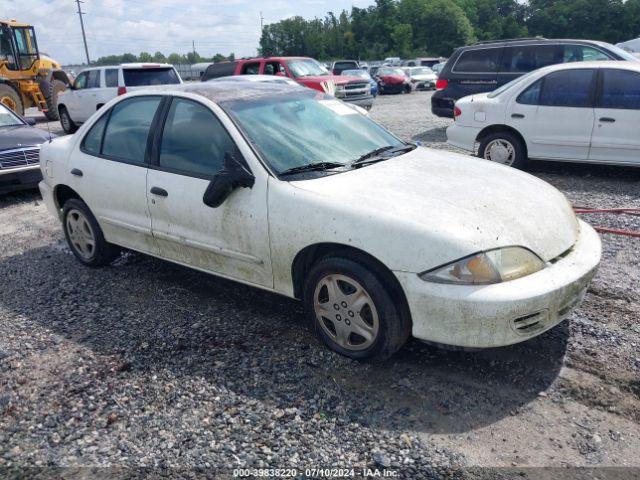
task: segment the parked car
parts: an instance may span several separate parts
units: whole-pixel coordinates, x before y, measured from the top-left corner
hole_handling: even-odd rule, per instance
[[[430,67],[434,73],[438,76],[440,75],[440,73],[446,64],[446,62],[440,62]]]
[[[378,65],[374,65],[376,66],[371,66],[368,68],[368,72],[372,78],[376,78],[378,70],[382,67]]]
[[[244,59],[232,62],[224,62],[213,64],[206,70],[202,80],[206,81],[228,75],[254,75],[258,74],[282,76],[290,78],[305,86],[321,92],[329,93],[342,100],[362,107],[369,110],[373,103],[373,99],[368,82],[358,77],[332,75],[325,67],[315,60],[307,57],[270,57],[262,58]]]
[[[398,57],[389,57],[385,58],[382,64],[384,66],[401,66],[402,64],[402,60]]]
[[[362,78],[368,81],[371,87],[371,93],[375,99],[378,93],[378,87],[377,83],[371,76],[367,71],[359,69],[355,70],[344,70],[341,74],[343,75]]]
[[[408,67],[421,66],[428,67],[430,68],[446,59],[443,57],[423,57],[411,60],[403,61],[403,65]]]
[[[358,62],[354,60],[339,60],[337,61],[331,62],[330,66],[329,71],[333,73],[333,75],[341,75],[344,70],[349,70],[360,69],[360,66]]]
[[[376,79],[378,86],[379,94],[400,93],[411,93],[412,89],[411,83],[409,79],[402,68],[398,67],[388,67],[382,66],[376,73]]]
[[[438,76],[428,67],[409,67],[404,69],[405,73],[408,77],[414,90],[434,90]]]
[[[93,268],[111,263],[124,247],[301,300],[318,336],[333,350],[353,358],[387,357],[402,347],[409,336],[430,341],[468,347],[491,347],[525,341],[555,326],[580,303],[600,260],[600,239],[591,227],[577,219],[565,197],[553,187],[523,172],[449,152],[427,149],[402,141],[376,123],[328,95],[283,84],[252,82],[253,91],[231,89],[225,81],[161,87],[113,99],[72,136],[62,137],[42,146],[42,163],[47,165],[40,189],[48,209],[60,219],[69,247],[79,262]]]
[[[453,118],[453,106],[455,101],[465,96],[494,90],[520,76],[536,69],[553,64],[595,60],[637,60],[633,56],[616,46],[603,42],[584,40],[550,40],[542,38],[484,42],[457,49],[449,59],[439,75],[437,89],[431,100],[432,111],[435,115]]]
[[[449,143],[471,152],[479,142],[478,155],[488,160],[516,167],[522,167],[527,158],[640,166],[640,138],[637,131],[640,121],[640,62],[606,62],[554,65],[532,72],[488,94],[478,94],[458,100],[455,107],[455,123],[446,130]]]
[[[26,119],[18,115],[4,105],[0,103],[0,193],[5,193],[26,188],[34,188],[42,178],[40,170],[39,157],[40,145],[50,139],[48,132],[33,127],[35,120],[31,118]]]
[[[105,66],[85,69],[76,78],[72,85],[58,96],[58,109],[63,130],[67,133],[72,133],[97,110],[113,98],[131,91],[152,85],[173,84],[179,84],[183,82],[173,66],[166,64],[126,63],[119,66]]]

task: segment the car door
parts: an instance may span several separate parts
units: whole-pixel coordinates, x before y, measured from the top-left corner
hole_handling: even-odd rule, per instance
[[[147,164],[146,160],[148,136],[162,97],[157,95],[133,97],[119,102],[99,117],[82,140],[76,154],[71,156],[68,167],[70,171],[70,186],[77,191],[96,217],[108,241],[134,250],[157,255],[158,250],[151,233],[151,219],[147,204]]]
[[[509,103],[507,110],[506,121],[521,133],[527,144],[528,154],[530,158],[565,160],[587,160],[588,156],[594,117],[593,102],[596,76],[594,69],[572,69],[552,72],[531,84],[525,90]]]
[[[599,162],[640,164],[640,137],[639,133],[640,119],[640,72],[610,68],[600,69],[599,92],[596,104],[594,123],[589,160]]]
[[[81,117],[82,116],[81,107],[82,100],[86,92],[89,72],[87,71],[82,71],[76,78],[73,84],[73,88],[70,91],[64,98],[66,107],[72,119],[77,122],[82,122]]]
[[[95,105],[95,109],[94,111],[99,109],[109,101],[117,96],[118,78],[118,68],[107,68],[101,69],[100,76],[100,82],[94,93]]]
[[[248,169],[243,157],[253,155],[231,123],[224,115],[215,114],[209,106],[194,100],[175,96],[167,107],[165,123],[154,144],[155,151],[148,176],[149,202],[153,233],[160,249],[160,255],[167,259],[196,268],[252,284],[271,288],[273,284],[271,268],[267,211],[267,177],[262,167],[255,175],[255,182],[252,188],[238,188],[218,207],[207,206],[202,199],[213,178],[223,170],[226,155],[232,155]]]

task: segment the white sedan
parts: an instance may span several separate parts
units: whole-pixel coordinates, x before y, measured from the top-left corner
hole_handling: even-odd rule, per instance
[[[514,167],[522,167],[527,159],[535,159],[640,166],[640,137],[637,132],[640,121],[640,62],[618,61],[572,63],[549,66],[523,76],[490,93],[465,97],[457,101],[454,109],[455,123],[447,129],[448,143],[466,150],[476,152],[480,157]]]
[[[331,349],[353,358],[386,357],[400,349],[410,335],[433,342],[470,347],[492,347],[524,341],[556,325],[580,303],[600,261],[600,239],[591,227],[577,219],[562,193],[530,175],[512,169],[406,143],[344,103],[316,91],[272,83],[254,83],[211,82],[146,90],[115,99],[94,115],[76,134],[42,145],[41,162],[44,178],[39,188],[48,207],[61,221],[69,247],[82,264],[92,267],[109,265],[124,247],[301,300],[317,333]]]

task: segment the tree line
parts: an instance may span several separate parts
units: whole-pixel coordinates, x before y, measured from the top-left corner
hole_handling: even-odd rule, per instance
[[[329,11],[324,18],[305,19],[297,16],[264,26],[260,41],[260,52],[264,55],[309,56],[320,59],[339,58],[364,59],[380,59],[390,56],[409,58],[428,55],[449,56],[455,48],[478,41],[531,36],[543,36],[549,38],[581,38],[599,40],[615,43],[640,36],[640,0],[531,0],[525,3],[514,0],[376,0],[374,5],[364,8],[353,7],[350,12],[345,10],[338,14]]]
[[[210,62],[218,62],[228,60],[234,60],[236,56],[232,53],[227,56],[217,53],[212,57],[203,57],[197,52],[190,52],[186,54],[171,53],[167,56],[158,51],[153,54],[146,52],[142,52],[138,55],[127,53],[119,55],[114,55],[104,56],[93,62],[92,65],[116,65],[122,63],[136,63],[134,62],[149,63],[192,64]]]

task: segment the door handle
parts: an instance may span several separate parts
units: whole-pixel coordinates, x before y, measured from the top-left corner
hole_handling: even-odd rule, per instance
[[[598,120],[601,122],[606,123],[614,123],[616,120],[614,118],[608,117],[602,117]]]
[[[525,115],[516,113],[515,113],[511,115],[512,118],[517,119],[521,119],[525,118]]]
[[[152,187],[150,191],[151,194],[159,196],[166,197],[168,196],[168,192],[165,190],[161,188],[157,187]]]
[[[81,177],[83,176],[83,172],[80,170],[76,168],[73,168],[70,172],[71,174],[75,176]]]

